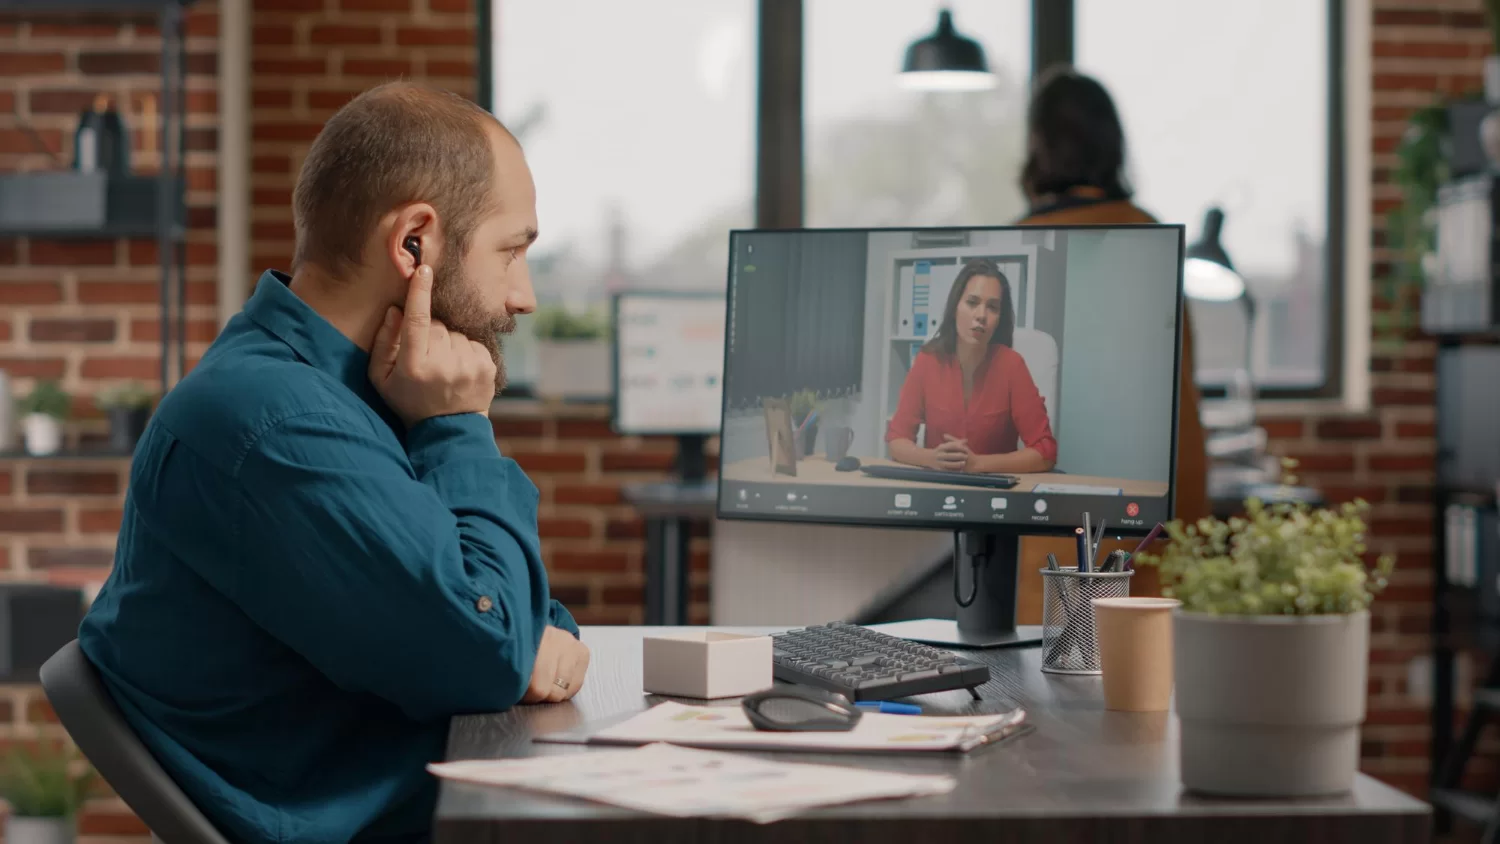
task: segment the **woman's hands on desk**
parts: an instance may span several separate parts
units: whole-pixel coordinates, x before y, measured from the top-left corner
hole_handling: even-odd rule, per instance
[[[961,439],[945,434],[943,443],[930,451],[931,467],[937,470],[971,472],[976,471],[975,466],[977,456],[969,448],[966,439]]]
[[[590,658],[589,648],[568,632],[549,625],[544,631],[538,650],[529,686],[521,701],[525,704],[562,702],[572,698],[583,685]]]
[[[1036,449],[1028,447],[1014,452],[991,454],[978,454],[971,450],[966,439],[961,439],[945,434],[943,443],[934,448],[921,448],[909,439],[896,439],[889,442],[891,458],[901,463],[935,470],[981,474],[1021,474],[1051,472],[1054,464]]]
[[[945,434],[943,443],[936,448],[925,450],[928,468],[977,474],[1036,473],[1052,471],[1053,465],[1034,448],[1024,448],[1018,451],[998,454],[977,454],[970,449],[966,439],[961,439]]]

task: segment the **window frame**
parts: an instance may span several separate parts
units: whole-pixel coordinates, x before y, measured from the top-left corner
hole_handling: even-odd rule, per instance
[[[1361,355],[1367,360],[1368,342],[1352,344],[1368,321],[1345,313],[1351,288],[1368,290],[1349,275],[1353,265],[1368,267],[1368,254],[1352,255],[1349,234],[1350,208],[1357,208],[1350,195],[1349,161],[1367,159],[1356,150],[1351,157],[1351,135],[1349,83],[1353,76],[1348,48],[1351,4],[1367,15],[1367,0],[1324,0],[1328,22],[1326,188],[1324,381],[1311,387],[1258,386],[1258,397],[1264,406],[1338,402],[1347,409],[1361,409],[1368,401],[1367,381],[1353,365]],[[759,0],[757,10],[755,226],[770,229],[803,227],[805,211],[804,101],[804,0]],[[1032,77],[1055,64],[1073,62],[1075,42],[1074,0],[1032,0]],[[475,101],[493,113],[495,98],[492,48],[495,20],[493,5],[504,0],[484,0],[477,4],[478,76]],[[1225,397],[1224,387],[1204,384],[1199,390],[1206,400]],[[506,390],[512,396],[530,395],[530,384],[517,384]]]

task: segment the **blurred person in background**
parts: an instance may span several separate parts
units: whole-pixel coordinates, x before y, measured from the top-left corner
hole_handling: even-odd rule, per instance
[[[1099,82],[1064,66],[1040,75],[1029,106],[1027,119],[1028,151],[1019,179],[1031,210],[1019,225],[1051,226],[1072,225],[1133,225],[1158,223],[1153,216],[1132,202],[1133,193],[1125,175],[1126,143],[1123,127],[1112,98]],[[1190,321],[1184,308],[1178,411],[1175,487],[1176,517],[1189,524],[1209,514],[1205,433],[1200,418],[1200,396],[1194,377],[1194,344]],[[1042,583],[1036,566],[1021,566],[1018,623],[1040,624]],[[1024,540],[1022,560],[1043,559],[1049,551],[1064,561],[1075,555],[1073,538],[1033,537]],[[1156,567],[1136,567],[1130,592],[1135,595],[1160,595],[1160,587]],[[1133,551],[1135,541],[1101,544],[1100,559],[1116,548]]]

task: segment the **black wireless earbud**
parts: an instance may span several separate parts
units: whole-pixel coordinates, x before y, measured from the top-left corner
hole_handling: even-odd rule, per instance
[[[422,264],[420,240],[414,236],[407,236],[403,242],[403,246],[414,258],[419,266]]]

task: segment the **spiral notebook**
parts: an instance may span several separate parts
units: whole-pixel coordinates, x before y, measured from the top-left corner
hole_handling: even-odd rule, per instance
[[[839,732],[775,732],[756,730],[738,706],[696,706],[668,701],[614,723],[536,737],[535,741],[546,743],[637,746],[658,743],[708,749],[785,750],[816,752],[965,752],[1018,735],[1028,729],[1024,710],[1016,709],[1000,714],[956,716],[900,715],[866,712],[852,730]]]

